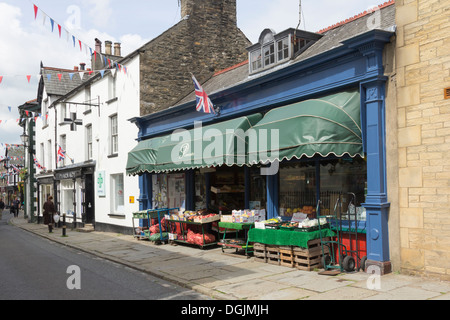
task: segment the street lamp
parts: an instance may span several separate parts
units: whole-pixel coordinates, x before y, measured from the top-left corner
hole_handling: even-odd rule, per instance
[[[24,133],[25,134],[23,134],[20,136],[25,148],[27,148],[28,140],[29,142],[29,137],[28,135]]]

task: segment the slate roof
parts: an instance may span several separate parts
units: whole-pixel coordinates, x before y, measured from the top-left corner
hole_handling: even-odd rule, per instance
[[[82,81],[78,71],[74,70],[58,69],[59,68],[42,67],[42,75],[46,91],[48,95],[58,96],[62,96],[66,94],[82,84],[82,83],[88,79],[88,74],[87,71]],[[69,74],[73,73],[73,77],[71,80]],[[61,80],[59,79],[58,74],[62,75],[61,76]],[[48,75],[50,75],[50,80],[48,76]]]
[[[369,31],[370,22],[378,12],[372,13],[365,12],[345,21],[339,23],[321,31],[324,36],[320,39],[296,58],[287,63],[257,74],[249,76],[249,71],[248,60],[242,63],[226,70],[216,73],[214,77],[202,85],[205,91],[210,95],[235,86],[252,80],[293,64],[300,63],[314,57],[336,48],[342,46],[342,42]],[[381,19],[380,24],[376,29],[391,31],[395,31],[395,2],[391,0],[379,6],[379,11]],[[176,104],[179,105],[195,101],[195,94],[194,91]]]

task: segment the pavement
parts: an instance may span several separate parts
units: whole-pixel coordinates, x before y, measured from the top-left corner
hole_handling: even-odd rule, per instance
[[[392,273],[384,276],[371,275],[362,272],[346,273],[335,276],[320,275],[318,270],[309,272],[287,267],[268,264],[234,253],[223,253],[221,248],[203,249],[182,245],[157,245],[148,241],[136,239],[132,236],[113,233],[97,232],[81,232],[67,228],[66,237],[62,237],[62,229],[54,229],[54,233],[48,234],[48,226],[29,223],[21,216],[10,219],[10,224],[59,244],[109,260],[169,281],[219,300],[422,300],[450,300],[450,282]]]

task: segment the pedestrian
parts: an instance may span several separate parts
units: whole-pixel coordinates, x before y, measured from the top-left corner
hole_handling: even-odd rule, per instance
[[[13,202],[14,213],[14,217],[18,217],[20,206],[20,202],[18,198],[16,198]]]
[[[53,197],[51,196],[49,196],[47,202],[46,201],[43,207],[44,211],[43,210],[44,224],[48,226],[49,232],[50,233],[54,232],[53,231],[53,225],[54,221],[53,217],[56,212],[55,207],[53,201]]]
[[[2,197],[1,199],[0,197],[0,221],[2,218],[2,214],[5,208],[5,204]]]

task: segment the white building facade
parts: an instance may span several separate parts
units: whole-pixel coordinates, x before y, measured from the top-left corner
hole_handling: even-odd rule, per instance
[[[38,183],[39,211],[42,215],[42,207],[48,196],[53,194],[57,210],[62,214],[66,214],[68,223],[73,223],[76,216],[77,227],[92,223],[96,230],[130,233],[132,225],[132,213],[138,211],[139,185],[138,178],[127,176],[125,171],[128,153],[134,147],[138,129],[128,120],[139,114],[139,55],[129,58],[116,68],[96,71],[63,72],[60,81],[68,82],[78,80],[81,84],[53,101],[48,96],[44,87],[42,95],[42,123],[36,122],[36,157],[45,170],[38,171],[37,179]],[[48,79],[48,71],[44,67],[42,77]],[[65,150],[65,159],[58,157]]]

